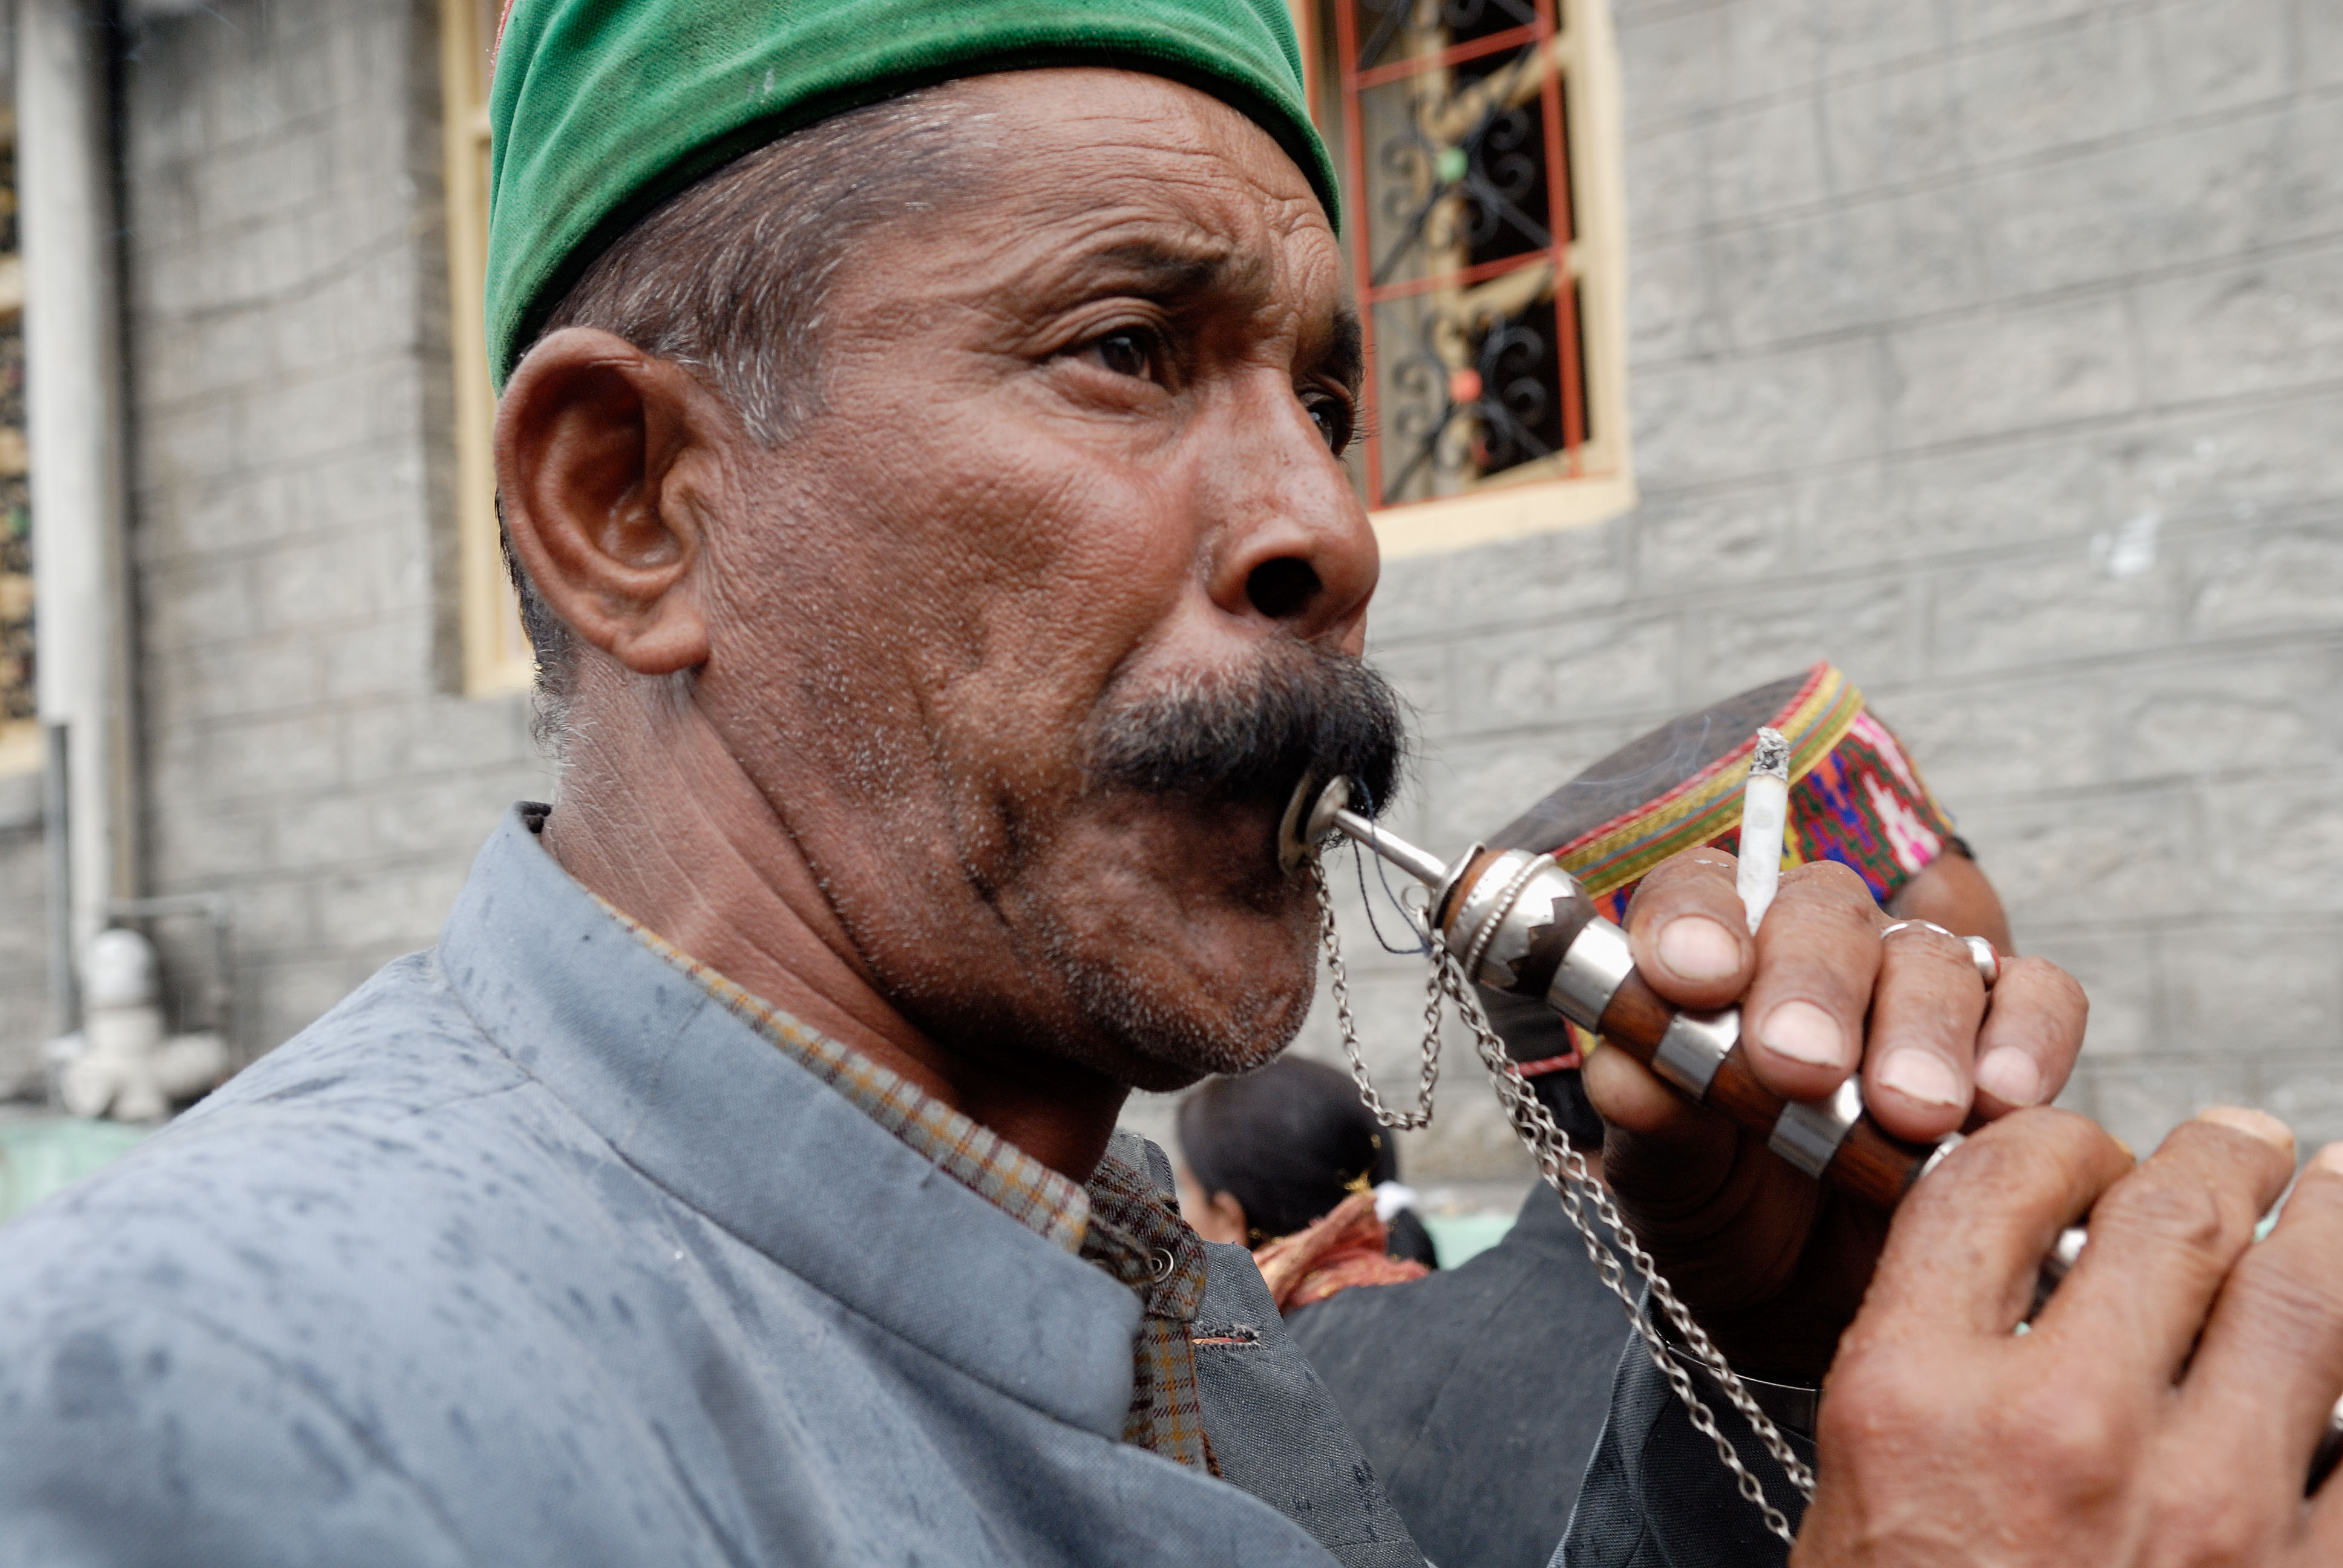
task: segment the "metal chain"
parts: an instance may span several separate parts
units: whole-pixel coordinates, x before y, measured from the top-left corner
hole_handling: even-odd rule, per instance
[[[1566,1134],[1523,1077],[1478,1004],[1453,954],[1434,940],[1419,1110],[1406,1116],[1388,1111],[1372,1086],[1360,1051],[1327,885],[1315,860],[1310,869],[1316,887],[1342,1043],[1364,1101],[1383,1125],[1410,1131],[1429,1124],[1440,1050],[1438,1028],[1443,1001],[1452,1000],[1470,1030],[1501,1105],[1580,1236],[1604,1283],[1620,1302],[1651,1359],[1684,1407],[1693,1428],[1709,1441],[1744,1498],[1760,1511],[1768,1530],[1788,1544],[1795,1534],[1693,1387],[1691,1376],[1628,1287],[1616,1252],[1624,1252],[1689,1351],[1715,1380],[1804,1499],[1812,1502],[1815,1479],[1684,1305]],[[1483,927],[1477,950],[1508,911],[1511,898],[1502,898]],[[1596,1220],[1615,1237],[1616,1253],[1595,1227]]]
[[[1682,1302],[1563,1130],[1523,1076],[1448,956],[1443,956],[1444,985],[1474,1035],[1483,1063],[1515,1131],[1539,1164],[1541,1174],[1556,1191],[1605,1284],[1619,1298],[1656,1365],[1685,1404],[1694,1428],[1715,1443],[1721,1462],[1734,1473],[1740,1493],[1765,1513],[1767,1526],[1787,1542],[1793,1538],[1785,1517],[1765,1501],[1761,1483],[1747,1470],[1692,1389],[1688,1376],[1649,1316],[1639,1309],[1617,1261],[1586,1216],[1587,1208],[1608,1229],[1685,1345],[1716,1382],[1805,1501],[1812,1502],[1815,1479]]]
[[[1440,1025],[1443,999],[1439,968],[1435,964],[1427,987],[1426,1032],[1422,1044],[1418,1106],[1413,1112],[1389,1111],[1373,1085],[1360,1050],[1330,891],[1318,858],[1308,861],[1320,910],[1322,942],[1327,960],[1340,1038],[1362,1101],[1383,1126],[1412,1131],[1429,1126],[1433,1119],[1434,1092],[1440,1070]]]

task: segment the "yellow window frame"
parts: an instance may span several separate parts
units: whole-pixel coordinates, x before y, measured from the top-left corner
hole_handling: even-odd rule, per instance
[[[493,437],[495,397],[488,373],[483,306],[488,234],[489,128],[488,100],[498,9],[495,0],[440,0],[443,131],[457,462],[458,590],[459,600],[463,689],[468,696],[526,690],[534,679],[534,663],[502,558],[495,505]]]

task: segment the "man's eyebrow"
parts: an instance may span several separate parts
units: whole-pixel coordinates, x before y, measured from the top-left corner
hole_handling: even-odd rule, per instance
[[[1084,265],[1128,277],[1140,291],[1156,294],[1199,294],[1233,286],[1244,268],[1232,251],[1217,247],[1207,248],[1176,246],[1154,240],[1130,240],[1109,246],[1083,258]]]
[[[1081,258],[1081,266],[1113,274],[1136,292],[1161,297],[1193,296],[1240,289],[1252,280],[1259,263],[1232,249],[1182,246],[1151,239],[1133,239],[1113,245]],[[1363,384],[1364,371],[1362,321],[1356,309],[1346,304],[1336,308],[1320,366],[1353,394]]]
[[[1364,371],[1362,321],[1358,311],[1348,304],[1337,308],[1333,320],[1329,346],[1322,357],[1323,366],[1348,390],[1355,395],[1363,387]]]

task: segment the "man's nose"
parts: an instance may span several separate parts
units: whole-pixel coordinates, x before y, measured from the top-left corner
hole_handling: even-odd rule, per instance
[[[1208,580],[1209,597],[1225,615],[1268,622],[1302,639],[1355,642],[1379,575],[1379,550],[1363,507],[1311,416],[1289,387],[1272,384],[1233,406],[1206,462],[1208,501],[1224,521],[1215,539]]]

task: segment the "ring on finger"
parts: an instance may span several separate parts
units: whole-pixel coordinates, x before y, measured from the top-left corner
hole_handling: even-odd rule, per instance
[[[1988,939],[1977,936],[1962,937],[1934,922],[1923,920],[1903,920],[1896,921],[1882,929],[1880,935],[1882,940],[1906,929],[1918,928],[1940,934],[1964,943],[1986,988],[1989,990],[2000,976],[2001,960]]]

